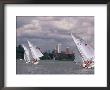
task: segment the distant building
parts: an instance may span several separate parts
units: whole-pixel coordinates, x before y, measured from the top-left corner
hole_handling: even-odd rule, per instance
[[[61,44],[59,44],[61,43],[57,44],[56,51],[57,49],[57,53],[61,53]]]
[[[70,54],[70,49],[71,48],[67,47],[66,48],[65,54]]]

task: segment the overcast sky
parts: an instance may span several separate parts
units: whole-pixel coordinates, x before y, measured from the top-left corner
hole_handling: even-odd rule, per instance
[[[54,49],[57,44],[60,43],[62,44],[62,50],[65,50],[66,47],[70,47],[71,50],[75,50],[75,45],[70,35],[71,32],[76,36],[83,39],[94,48],[94,17],[92,16],[84,16],[86,17],[78,16],[79,17],[71,16],[56,16],[42,17],[36,16],[38,17],[28,16],[17,16],[16,20],[17,38],[17,45],[19,44],[23,44],[27,45],[27,41],[25,40],[30,40],[33,44],[41,48],[42,51],[49,50],[47,49],[51,50]]]

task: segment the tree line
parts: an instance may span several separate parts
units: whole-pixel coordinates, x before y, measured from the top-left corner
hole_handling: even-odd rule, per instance
[[[42,52],[44,56],[39,59],[44,60],[63,60],[61,61],[66,60],[74,61],[75,57],[75,54],[74,53],[70,54],[66,54],[66,53],[62,51],[61,53],[58,53],[53,50],[52,52],[46,52],[48,51]],[[16,59],[24,59],[24,50],[22,46],[20,45],[19,44],[16,48]]]

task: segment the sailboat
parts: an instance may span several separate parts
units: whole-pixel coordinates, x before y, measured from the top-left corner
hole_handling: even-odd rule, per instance
[[[78,39],[74,36],[73,35],[71,32],[71,36],[73,40],[74,41],[76,46],[77,46],[78,50],[80,53],[81,57],[83,61],[82,65],[81,66],[85,68],[90,68],[94,67],[94,51],[92,47],[86,43],[84,42],[86,41],[80,41],[82,40]]]
[[[32,63],[34,64],[38,64],[38,63],[40,59],[40,57],[44,56],[43,55],[39,49],[35,48],[35,46],[29,41],[27,41],[31,52],[32,58]]]
[[[31,58],[30,57],[29,49],[24,45],[22,44],[23,49],[24,47],[24,60],[27,62],[25,63],[30,63]]]

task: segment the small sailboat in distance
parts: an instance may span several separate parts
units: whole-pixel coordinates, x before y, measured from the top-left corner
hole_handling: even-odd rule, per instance
[[[43,56],[43,55],[40,50],[35,48],[35,47],[31,42],[27,40],[31,53],[32,57],[32,63],[34,64],[38,64],[38,61],[41,59],[39,58]]]
[[[24,45],[22,43],[22,47],[23,47],[25,52],[24,53],[24,60],[27,62],[25,63],[30,63],[31,58],[30,57],[29,49]]]
[[[76,46],[77,46],[78,50],[80,53],[81,57],[83,61],[82,65],[81,66],[85,68],[90,68],[94,67],[94,52],[93,48],[83,41],[82,41],[79,39],[78,39],[74,36],[73,35],[71,32],[71,36],[73,40],[74,41]]]

